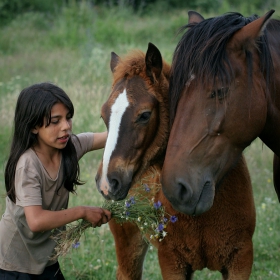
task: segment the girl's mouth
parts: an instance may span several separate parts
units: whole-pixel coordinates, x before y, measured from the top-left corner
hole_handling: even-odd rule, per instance
[[[58,138],[59,142],[64,143],[68,141],[69,137],[69,135],[64,135],[66,136],[60,137]]]

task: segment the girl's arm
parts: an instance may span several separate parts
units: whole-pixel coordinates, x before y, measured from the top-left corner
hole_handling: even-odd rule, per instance
[[[29,227],[31,231],[36,232],[51,230],[65,225],[68,223],[75,221],[79,219],[83,219],[88,221],[92,223],[93,227],[100,226],[108,222],[111,218],[111,212],[105,209],[98,207],[83,206],[79,206],[63,210],[57,211],[51,211],[42,209],[42,206],[25,206],[24,209],[27,222]]]
[[[104,132],[98,133],[94,133],[94,138],[92,148],[91,150],[95,150],[100,149],[105,147],[105,145],[107,138],[108,132],[106,131]]]

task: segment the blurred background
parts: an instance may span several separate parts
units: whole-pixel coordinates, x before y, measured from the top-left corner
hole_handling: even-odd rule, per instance
[[[110,53],[114,51],[121,56],[133,49],[139,49],[146,52],[149,41],[156,45],[167,62],[171,64],[173,51],[180,37],[177,33],[178,29],[188,22],[188,10],[196,10],[206,18],[229,12],[238,12],[247,17],[253,14],[261,16],[271,9],[276,9],[273,18],[280,19],[280,0],[165,0],[132,0],[106,1],[18,0],[0,0],[0,215],[5,209],[4,167],[9,153],[15,105],[19,92],[25,87],[35,83],[48,81],[56,84],[65,90],[73,101],[75,108],[73,123],[73,132],[77,134],[86,131],[102,131],[106,129],[100,115],[101,106],[110,94],[111,81],[110,62]],[[244,151],[251,172],[257,215],[257,223],[254,239],[254,263],[251,279],[280,279],[280,207],[273,187],[272,176],[272,153],[258,139]],[[89,229],[81,241],[81,246],[77,249],[73,249],[68,255],[60,260],[63,272],[67,279],[114,279],[117,266],[114,247],[114,242],[107,225],[97,229]],[[86,155],[81,161],[81,177],[88,183],[78,188],[77,195],[71,195],[69,207],[77,205],[102,205],[102,196],[97,192],[94,179],[102,154],[101,150]],[[156,250],[151,247],[146,257],[143,279],[156,280],[161,279]],[[196,273],[196,279],[220,279],[220,273],[206,270]]]

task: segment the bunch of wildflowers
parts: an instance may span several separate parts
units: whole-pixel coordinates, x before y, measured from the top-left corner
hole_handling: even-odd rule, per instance
[[[152,184],[148,185],[149,181],[149,177],[145,177],[135,185],[130,192],[130,196],[123,200],[119,201],[109,200],[105,200],[102,207],[111,211],[112,215],[116,222],[122,224],[128,222],[135,223],[139,228],[144,236],[149,236],[149,239],[155,239],[162,241],[167,234],[165,230],[168,223],[170,222],[174,223],[178,220],[176,216],[172,216],[165,212],[164,208],[160,201],[155,201],[154,196],[158,191],[160,187],[159,184]],[[53,259],[67,254],[71,248],[75,248],[79,247],[79,240],[86,229],[92,226],[90,222],[83,220],[67,225],[66,230],[60,231],[57,235],[53,234],[52,238],[56,241],[57,245],[55,248],[55,255],[51,258]]]
[[[64,256],[69,252],[71,248],[75,248],[75,249],[79,247],[80,243],[79,241],[82,235],[85,231],[87,229],[93,225],[89,222],[84,220],[80,220],[73,223],[67,224],[66,229],[61,231],[57,232],[58,230],[57,229],[53,230],[51,237],[56,243],[55,251],[52,257],[51,256],[51,260],[56,260],[59,256]]]

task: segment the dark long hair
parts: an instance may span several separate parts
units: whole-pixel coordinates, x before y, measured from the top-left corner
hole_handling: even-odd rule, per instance
[[[190,78],[190,74],[195,74],[197,80],[202,84],[207,81],[211,81],[215,87],[216,78],[223,83],[227,84],[234,79],[234,74],[226,49],[227,44],[235,32],[251,22],[257,19],[257,14],[247,18],[243,17],[240,13],[228,13],[221,16],[206,19],[198,24],[189,24],[182,27],[179,31],[181,32],[185,31],[174,51],[171,71],[169,92],[170,102],[170,117],[171,121],[174,119],[177,106],[181,93],[186,83]],[[263,36],[257,39],[257,44],[260,55],[260,66],[268,85],[273,77],[272,59],[267,42],[267,29],[265,29]],[[247,49],[246,54],[247,69],[250,78],[252,75],[252,55]]]
[[[18,98],[15,111],[13,133],[10,154],[5,169],[5,183],[7,195],[14,202],[16,201],[15,184],[15,173],[17,164],[19,159],[24,152],[35,144],[37,140],[37,136],[31,131],[37,126],[41,127],[44,125],[44,121],[47,119],[46,126],[50,125],[51,111],[52,107],[57,103],[63,103],[68,108],[71,118],[74,116],[74,107],[69,97],[62,89],[55,85],[50,83],[42,83],[40,84],[35,84],[22,90]],[[66,147],[62,151],[63,177],[64,178],[62,184],[69,192],[75,192],[75,186],[83,184],[82,183],[79,178],[80,173],[76,150],[70,137]]]

